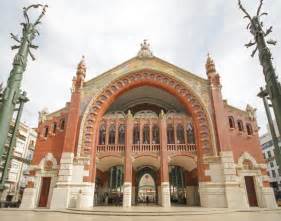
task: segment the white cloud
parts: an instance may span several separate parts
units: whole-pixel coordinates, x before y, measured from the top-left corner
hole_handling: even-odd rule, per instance
[[[253,60],[250,56],[251,49],[247,49],[243,46],[251,37],[249,33],[245,28],[247,21],[242,19],[243,15],[238,8],[236,0],[231,1],[217,0],[208,1],[200,0],[195,1],[191,0],[109,0],[101,1],[85,0],[81,1],[69,0],[50,0],[45,2],[50,5],[40,27],[41,35],[35,40],[39,47],[35,54],[37,59],[35,62],[29,61],[27,70],[24,75],[23,87],[28,93],[30,101],[26,106],[23,118],[36,127],[37,111],[48,105],[50,110],[55,110],[63,106],[69,100],[71,81],[81,55],[86,55],[88,69],[87,74],[87,80],[136,55],[139,48],[139,43],[145,38],[149,39],[154,54],[172,63],[199,75],[205,78],[205,65],[206,55],[209,50],[214,58],[223,83],[223,96],[233,105],[242,108],[248,103],[258,107],[258,120],[264,131],[266,119],[261,100],[256,97],[260,86],[264,85],[263,75],[256,56]],[[10,47],[13,43],[9,38],[9,32],[20,32],[19,24],[22,20],[21,7],[34,2],[30,0],[0,1],[0,51],[2,55],[0,62],[0,81],[6,80],[9,73],[14,52],[11,52]],[[281,42],[280,12],[281,1],[267,0],[263,6],[271,13],[265,20],[265,24],[274,26],[272,37]],[[272,50],[277,71],[281,62],[281,52],[279,44]],[[257,6],[257,1],[243,1],[253,14]]]

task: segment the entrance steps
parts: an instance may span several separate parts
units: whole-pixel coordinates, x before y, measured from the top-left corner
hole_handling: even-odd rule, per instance
[[[82,215],[95,216],[99,217],[100,216],[108,216],[108,218],[115,216],[131,216],[133,217],[142,216],[146,217],[151,216],[155,217],[156,216],[189,216],[204,215],[209,216],[207,215],[224,214],[236,213],[263,212],[269,212],[273,211],[281,213],[281,208],[275,209],[258,208],[242,209],[215,208],[190,207],[174,207],[166,208],[154,206],[143,207],[137,206],[129,208],[117,207],[106,207],[98,206],[91,209],[77,209],[73,208],[65,209],[45,209],[41,208],[33,209],[8,208],[1,208],[0,211],[16,211],[14,212],[31,211],[41,213],[60,213]]]
[[[247,209],[243,210],[239,209],[217,208],[213,208],[191,207],[174,207],[166,208],[154,206],[144,207],[135,206],[137,207],[126,208],[120,207],[96,207],[92,209],[68,209],[65,211],[75,214],[93,215],[102,216],[176,216],[199,215],[204,215],[221,214],[237,212],[252,212],[271,211],[270,209],[254,208]]]

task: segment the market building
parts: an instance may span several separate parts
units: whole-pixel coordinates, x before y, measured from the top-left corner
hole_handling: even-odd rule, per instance
[[[71,99],[64,108],[52,113],[41,112],[35,153],[30,170],[28,186],[25,190],[21,208],[45,207],[54,209],[59,208],[89,208],[100,205],[121,205],[128,207],[142,203],[156,204],[166,207],[178,205],[210,207],[246,208],[254,206],[270,208],[276,207],[273,191],[269,184],[265,162],[261,151],[254,108],[249,105],[244,111],[230,105],[222,98],[220,78],[213,61],[209,55],[206,64],[206,80],[167,62],[153,55],[148,43],[144,41],[137,56],[86,82],[86,67],[84,59],[78,64],[76,75],[73,79]]]

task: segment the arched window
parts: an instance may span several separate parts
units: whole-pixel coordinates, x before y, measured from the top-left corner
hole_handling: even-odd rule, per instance
[[[50,127],[46,126],[44,132],[44,137],[47,137],[48,135],[49,128]]]
[[[63,130],[64,130],[65,124],[65,119],[61,119],[60,122],[60,129]]]
[[[115,144],[115,125],[111,125],[109,129],[109,137],[108,144]]]
[[[139,144],[140,142],[140,132],[139,125],[138,124],[134,126],[133,133],[133,143],[135,144]]]
[[[231,116],[228,117],[229,123],[229,127],[231,128],[235,128],[235,122],[233,117]]]
[[[243,131],[244,130],[243,126],[243,122],[240,120],[237,121],[238,129],[239,131]]]
[[[57,133],[56,132],[57,127],[57,123],[55,121],[53,124],[53,134]]]
[[[167,136],[168,144],[174,144],[175,143],[174,136],[174,129],[172,124],[169,124],[167,127]]]
[[[177,134],[177,143],[180,144],[184,144],[185,143],[184,136],[184,129],[182,125],[180,124],[178,124],[177,127],[177,132],[176,130]]]
[[[159,131],[159,127],[157,125],[153,125],[152,132],[152,137],[153,135],[152,139],[152,143],[155,144],[159,144],[160,142]]]
[[[195,144],[194,130],[193,127],[192,123],[188,123],[187,128],[187,135],[188,143],[191,144]]]
[[[148,126],[147,124],[143,126],[143,144],[149,144],[150,142],[150,131],[149,124]]]
[[[248,136],[249,135],[253,135],[253,130],[251,124],[247,123],[246,126]]]
[[[121,144],[125,144],[125,125],[121,124],[120,126],[119,124],[118,135],[118,143]]]
[[[105,125],[101,125],[99,131],[99,144],[101,145],[105,145],[106,133],[106,129]]]

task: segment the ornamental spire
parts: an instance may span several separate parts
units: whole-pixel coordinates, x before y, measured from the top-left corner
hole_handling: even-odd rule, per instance
[[[150,49],[150,44],[146,42],[148,41],[145,39],[144,39],[142,44],[141,42],[141,47],[140,51],[139,51],[137,56],[140,58],[152,58],[153,56],[153,54],[151,50]]]
[[[209,52],[207,55],[207,59],[205,67],[206,67],[206,72],[208,76],[210,73],[215,73],[216,71],[215,65],[213,59],[211,58]]]
[[[86,72],[86,71],[85,56],[83,55],[81,60],[78,64],[77,69],[77,76],[82,75],[83,77],[84,78],[85,78]]]
[[[86,74],[86,67],[85,60],[85,56],[82,56],[82,58],[80,62],[78,64],[76,73],[76,77],[74,77],[73,82],[72,91],[76,91],[76,89],[82,88]]]

